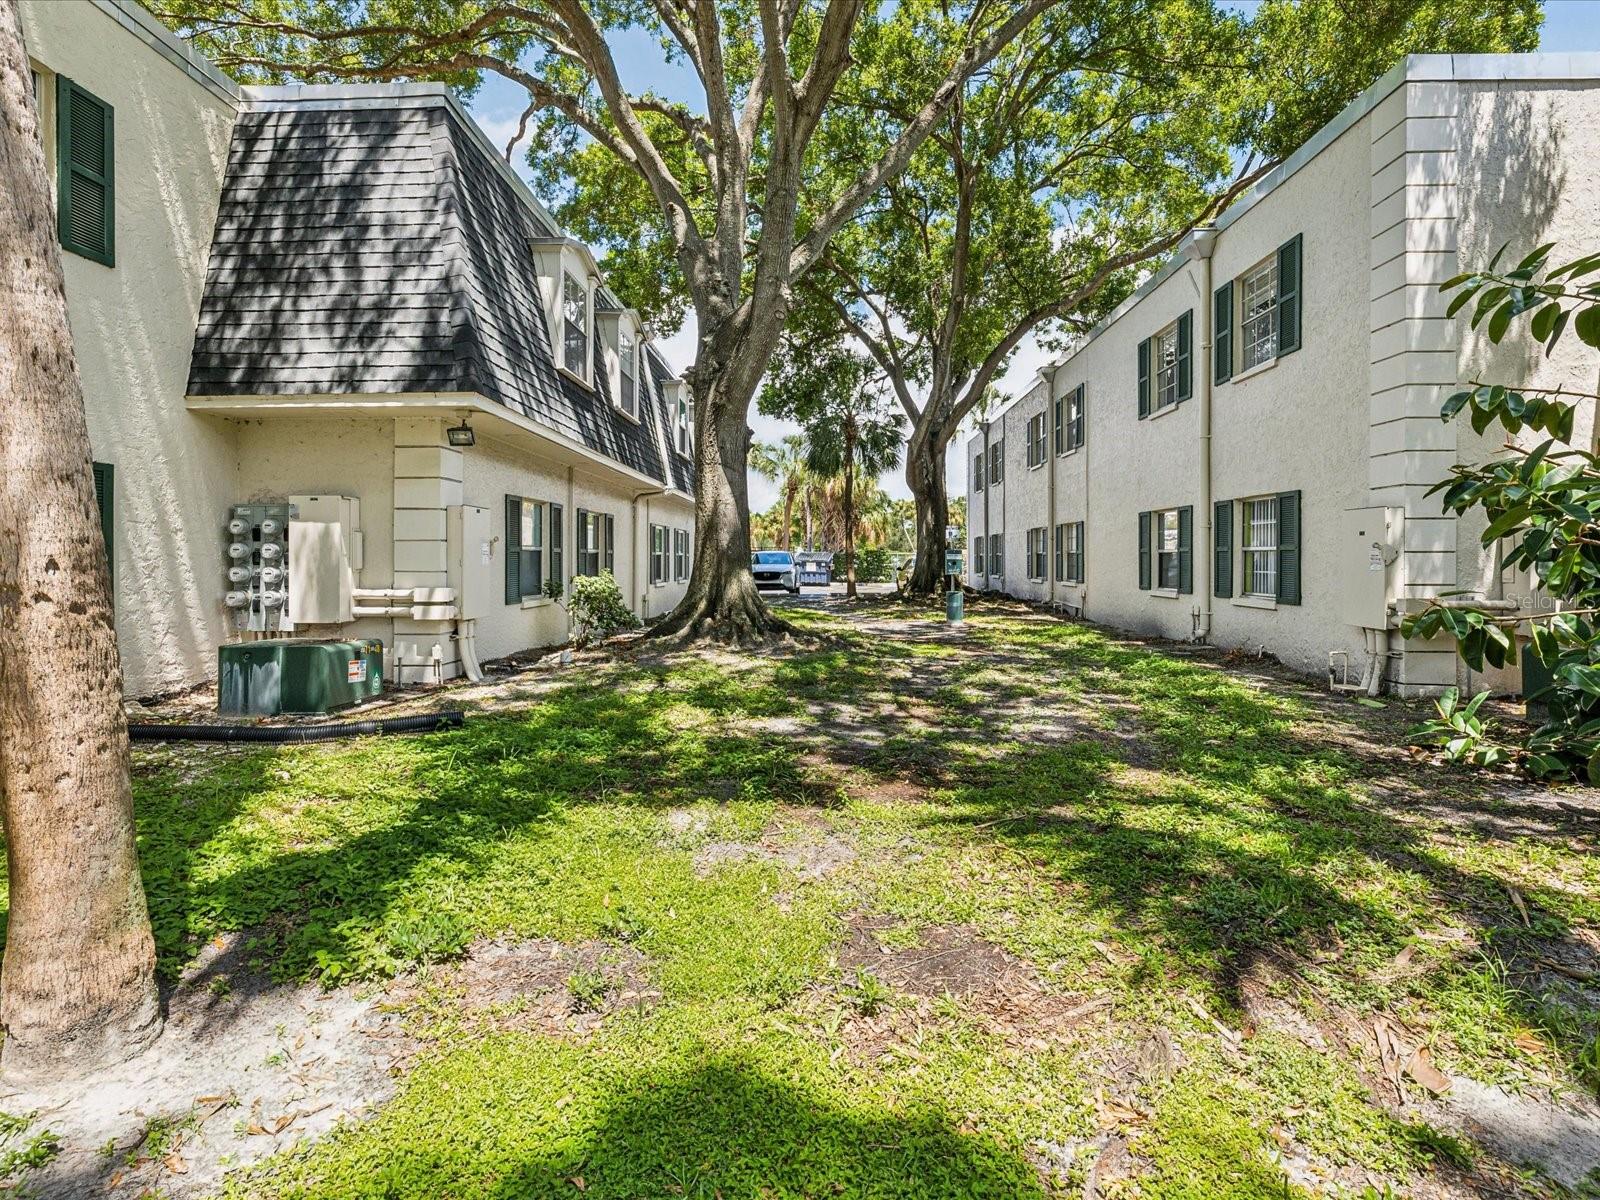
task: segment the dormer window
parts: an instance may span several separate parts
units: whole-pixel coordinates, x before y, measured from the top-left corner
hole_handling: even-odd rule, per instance
[[[678,389],[676,422],[677,430],[677,448],[679,453],[685,456],[691,456],[693,447],[693,402],[686,385],[680,383]]]
[[[592,295],[587,283],[568,271],[563,273],[562,317],[563,321],[562,345],[563,365],[566,370],[586,383],[591,381],[590,364],[592,348]]]
[[[639,341],[627,322],[622,321],[619,330],[618,350],[620,383],[618,403],[623,412],[631,418],[637,418],[638,412]]]
[[[596,388],[596,371],[610,369],[598,360],[594,345],[596,326],[596,293],[600,280],[599,268],[588,248],[574,239],[562,237],[530,237],[528,245],[536,269],[540,300],[554,365],[566,377],[586,387]]]

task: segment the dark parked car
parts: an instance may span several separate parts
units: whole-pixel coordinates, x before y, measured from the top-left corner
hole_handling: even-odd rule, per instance
[[[752,553],[751,566],[757,588],[783,588],[792,595],[798,594],[800,589],[798,571],[793,555],[789,551],[775,550],[764,550]]]

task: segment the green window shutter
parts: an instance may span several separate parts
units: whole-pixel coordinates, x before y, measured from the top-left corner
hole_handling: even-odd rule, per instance
[[[504,499],[505,521],[505,587],[504,600],[506,604],[519,604],[522,596],[520,572],[521,568],[520,538],[521,526],[521,497],[506,494]]]
[[[1073,448],[1081,447],[1085,440],[1086,402],[1086,384],[1080,383],[1076,390],[1077,399],[1071,441]]]
[[[1192,533],[1193,511],[1192,506],[1183,506],[1178,509],[1178,542],[1179,582],[1178,591],[1183,594],[1193,593],[1192,564]]]
[[[1143,591],[1151,590],[1151,549],[1152,533],[1151,526],[1152,514],[1149,510],[1138,513],[1139,528],[1138,541],[1138,573],[1139,589]]]
[[[1193,310],[1190,309],[1180,316],[1177,327],[1178,350],[1177,355],[1177,401],[1187,400],[1192,394],[1192,364]]]
[[[1087,554],[1086,531],[1086,525],[1085,521],[1078,521],[1077,526],[1077,550],[1076,573],[1071,582],[1082,584],[1086,578],[1086,560]]]
[[[587,575],[589,571],[589,556],[598,549],[590,542],[589,511],[579,507],[576,511],[575,528],[578,540],[576,546],[577,560],[575,568],[575,575]]]
[[[1301,344],[1302,235],[1298,234],[1278,250],[1277,352],[1279,356],[1298,350]]]
[[[58,235],[66,250],[113,267],[115,250],[114,187],[114,116],[112,107],[63,76],[57,76]]]
[[[1214,292],[1214,313],[1213,352],[1214,382],[1221,383],[1231,379],[1233,366],[1232,357],[1233,315],[1233,285],[1230,280]]]
[[[604,517],[604,570],[614,574],[615,528],[614,516],[607,513]]]
[[[1277,600],[1280,604],[1297,605],[1301,604],[1301,492],[1297,490],[1278,494],[1278,557]]]
[[[548,580],[564,586],[564,510],[562,505],[551,503],[549,507],[550,520],[548,566]]]
[[[114,465],[96,462],[92,464],[93,480],[98,514],[105,547],[108,574],[112,582],[114,595],[115,568],[114,559]]]
[[[1145,339],[1138,344],[1138,415],[1141,420],[1149,415],[1151,384],[1150,376],[1151,352],[1150,339]]]
[[[1227,598],[1233,595],[1232,540],[1233,502],[1225,500],[1214,502],[1214,543],[1213,590],[1216,597]]]

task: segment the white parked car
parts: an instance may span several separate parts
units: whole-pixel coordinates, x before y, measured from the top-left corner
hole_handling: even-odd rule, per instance
[[[797,565],[791,552],[780,550],[764,550],[751,553],[751,568],[757,588],[781,588],[796,596],[800,591]]]

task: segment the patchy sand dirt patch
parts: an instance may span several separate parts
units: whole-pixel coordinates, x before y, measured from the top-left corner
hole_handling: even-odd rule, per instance
[[[162,1196],[174,1200],[211,1194],[226,1173],[325,1133],[340,1121],[361,1117],[392,1095],[397,1067],[416,1049],[377,991],[279,985],[242,969],[244,936],[230,935],[211,941],[168,998],[165,1028],[154,1046],[136,1058],[85,1083],[0,1095],[0,1105],[10,1114],[36,1113],[34,1130],[52,1130],[60,1139],[60,1154],[25,1177],[29,1195],[44,1198]]]
[[[702,846],[694,858],[694,869],[698,877],[707,878],[720,867],[752,861],[779,863],[806,881],[822,879],[857,860],[857,850],[848,840],[835,836],[789,841],[768,837],[759,842],[715,841]]]
[[[465,1012],[497,1028],[529,1029],[554,1034],[592,1032],[608,1014],[630,1008],[652,1008],[662,994],[652,986],[645,956],[636,949],[595,940],[569,945],[550,939],[480,941],[471,948],[463,961],[448,969],[440,981],[445,988],[459,993]]]
[[[962,1002],[1010,1042],[1040,1050],[1093,1015],[1108,1012],[1111,998],[1061,994],[1046,985],[1032,966],[986,940],[968,925],[929,925],[916,931],[916,944],[904,947],[887,943],[881,935],[901,928],[901,923],[889,917],[858,915],[850,923],[848,935],[838,954],[839,966],[848,974],[864,970],[896,990],[927,1001],[948,995]]]

